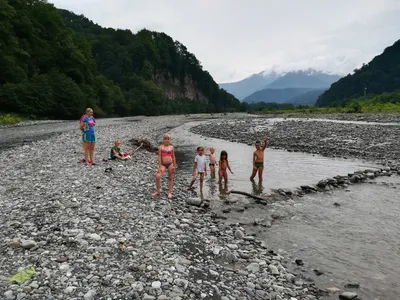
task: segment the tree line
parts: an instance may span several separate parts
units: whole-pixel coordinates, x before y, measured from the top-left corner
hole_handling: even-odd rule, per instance
[[[58,10],[52,5],[43,0],[6,0],[0,2],[0,111],[17,113],[28,116],[66,119],[77,118],[86,107],[93,107],[97,116],[153,115],[183,113],[241,111],[246,108],[235,97],[218,87],[210,74],[202,68],[201,64],[187,48],[164,33],[154,32],[144,29],[135,34],[128,30],[104,28],[92,22],[86,18],[64,10]]]
[[[372,61],[367,64],[365,64],[359,69],[354,70],[354,74],[350,74],[333,83],[329,89],[319,96],[316,105],[321,107],[328,106],[338,106],[345,105],[351,99],[363,97],[365,95],[378,95],[391,92],[400,91],[400,39],[391,46],[386,48],[383,53],[375,57]]]

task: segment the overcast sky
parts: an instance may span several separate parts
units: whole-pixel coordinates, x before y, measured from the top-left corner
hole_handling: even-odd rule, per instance
[[[130,29],[135,32],[143,28],[156,31],[163,31],[186,46],[212,75],[217,82],[228,82],[240,80],[252,74],[266,70],[289,71],[295,69],[313,68],[340,74],[347,74],[364,62],[368,62],[376,55],[400,38],[400,0],[175,0],[48,0],[58,7],[67,9],[79,14],[83,14],[94,22],[107,27]]]

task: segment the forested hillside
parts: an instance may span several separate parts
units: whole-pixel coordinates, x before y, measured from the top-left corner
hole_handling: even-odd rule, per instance
[[[373,94],[378,95],[387,92],[400,91],[400,40],[389,47],[385,49],[381,55],[377,56],[369,63],[362,66],[359,70],[355,70],[354,74],[347,76],[332,84],[332,86],[319,97],[317,101],[317,106],[323,106],[342,105],[347,99],[354,98],[358,98],[364,95],[364,90],[368,95]]]
[[[290,99],[308,92],[314,89],[309,88],[293,88],[275,89],[271,89],[270,88],[266,89],[260,90],[250,95],[243,100],[244,102],[253,103],[259,102],[272,103],[290,103]]]
[[[0,4],[0,111],[18,113],[31,116],[57,118],[77,118],[87,106],[94,107],[97,116],[126,115],[146,114],[151,115],[193,112],[218,112],[241,109],[241,104],[236,98],[219,88],[209,73],[203,70],[198,60],[181,44],[165,34],[143,30],[136,34],[126,30],[106,29],[94,24],[84,17],[65,11],[59,11],[52,5],[42,0],[2,0]]]

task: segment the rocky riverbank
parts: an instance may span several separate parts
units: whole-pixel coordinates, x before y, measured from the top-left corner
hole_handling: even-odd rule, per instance
[[[296,118],[303,119],[326,119],[346,121],[371,122],[390,123],[400,123],[400,113],[341,113],[323,114],[315,113],[311,114],[299,113],[286,113],[284,114],[263,114],[257,115],[263,118],[289,118],[298,119]]]
[[[269,147],[316,154],[332,157],[356,158],[375,162],[387,166],[397,166],[400,155],[400,125],[383,125],[356,123],[347,123],[318,121],[310,119],[298,120],[286,119],[276,120],[268,118],[253,118],[246,120],[234,120],[227,122],[216,120],[192,128],[192,132],[211,137],[226,139],[233,142],[252,144],[266,135]],[[392,122],[397,116],[391,116],[384,120],[381,114],[378,119],[382,122]],[[352,117],[357,119],[356,114]]]
[[[188,179],[181,176],[182,170],[177,171],[174,199],[170,201],[164,196],[152,199],[156,166],[156,155],[145,151],[136,152],[131,160],[123,162],[100,163],[96,166],[87,167],[77,163],[81,150],[79,131],[70,129],[41,140],[3,151],[1,156],[0,217],[0,235],[2,242],[0,249],[0,296],[5,299],[226,299],[319,299],[320,292],[313,284],[301,275],[292,274],[287,270],[290,262],[273,251],[273,245],[267,245],[235,224],[228,225],[220,221],[219,216],[207,209],[185,204],[192,195],[182,191]],[[162,117],[108,124],[98,122],[97,162],[107,156],[113,140],[119,137],[123,151],[132,151],[135,147],[127,142],[133,138],[151,140],[154,144],[169,129],[191,119],[190,117]],[[10,282],[8,276],[32,266],[35,272],[32,277],[21,283]],[[111,172],[104,171],[111,166]],[[163,183],[165,193],[166,178]]]

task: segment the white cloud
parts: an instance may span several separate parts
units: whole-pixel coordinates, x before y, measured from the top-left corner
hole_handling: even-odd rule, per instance
[[[198,1],[176,0],[112,0],[51,0],[57,7],[65,8],[84,15],[103,26],[118,28],[126,28],[136,31],[145,27],[151,30],[163,31],[182,43],[199,59],[205,69],[211,73],[217,82],[234,81],[259,72],[266,68],[274,68],[278,70],[287,70],[312,67],[336,73],[345,74],[360,66],[363,62],[367,62],[400,37],[398,30],[400,26],[400,0],[273,0],[204,0]]]

